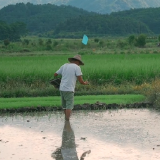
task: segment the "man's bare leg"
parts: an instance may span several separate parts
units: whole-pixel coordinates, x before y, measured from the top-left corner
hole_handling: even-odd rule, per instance
[[[72,110],[68,109],[66,109],[65,112],[65,120],[68,120],[69,121],[71,114]]]

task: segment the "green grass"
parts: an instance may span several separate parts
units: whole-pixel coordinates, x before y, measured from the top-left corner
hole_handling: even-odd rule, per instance
[[[86,66],[81,67],[85,78],[90,81],[94,81],[98,83],[107,82],[111,82],[120,83],[123,81],[127,81],[131,82],[134,81],[138,83],[151,80],[156,77],[160,77],[160,54],[138,54],[140,55],[135,54],[127,55],[129,54],[119,55],[107,54],[95,55],[89,54],[91,55],[83,55],[82,58]],[[2,56],[0,59],[0,83],[4,82],[5,83],[11,81],[25,82],[29,84],[36,81],[42,81],[44,82],[49,80],[53,75],[56,70],[63,64],[67,62],[68,57],[73,57],[73,55],[53,55],[47,56],[30,56],[8,57]]]
[[[160,54],[87,54],[82,56],[82,60],[84,61],[85,65],[81,67],[83,75],[84,80],[88,80],[90,82],[90,86],[77,85],[77,90],[82,96],[87,90],[87,94],[101,94],[102,90],[104,92],[102,94],[108,94],[117,93],[114,91],[106,92],[106,88],[110,85],[118,86],[123,85],[123,86],[131,84],[140,85],[146,82],[150,83],[156,78],[160,78]],[[68,57],[73,57],[73,54],[68,55],[64,55],[45,55],[23,56],[1,56],[0,61],[0,97],[9,97],[40,96],[47,96],[58,95],[56,90],[49,83],[49,79],[53,78],[53,74],[59,69],[59,67],[65,63],[68,63]],[[125,91],[125,90],[117,92],[118,94],[123,93],[131,93],[131,88]],[[101,88],[97,87],[101,85]],[[133,93],[137,92],[132,92]]]
[[[37,97],[27,98],[29,97],[21,98],[0,98],[0,109],[7,108],[14,108],[29,107],[46,106],[61,106],[61,101],[60,96],[55,96],[51,97]],[[125,104],[129,103],[140,102],[145,100],[145,97],[142,95],[137,95],[131,94],[129,95],[107,95],[87,96],[75,96],[75,103],[73,104],[80,104],[89,103],[91,104],[97,102],[97,101],[109,104],[115,103],[120,104]]]
[[[105,82],[103,81],[110,82],[120,83],[124,81],[128,81],[130,82],[134,81],[138,83],[149,80],[151,80],[157,76],[160,77],[160,54],[154,54],[126,55],[128,54],[122,55],[118,55],[106,54],[104,55],[83,55],[82,58],[84,61],[85,65],[82,69],[85,78],[86,78],[90,81],[94,81],[98,83]],[[56,70],[63,64],[67,62],[68,57],[72,57],[74,55],[56,55],[52,56],[35,56],[13,57],[1,57],[0,62],[0,82],[15,81],[28,83],[29,84],[36,81],[42,81],[44,82],[49,80],[53,75]]]

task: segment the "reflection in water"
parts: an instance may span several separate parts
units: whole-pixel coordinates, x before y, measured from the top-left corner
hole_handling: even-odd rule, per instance
[[[57,148],[55,152],[53,152],[51,156],[56,160],[79,160],[76,149],[75,138],[74,132],[73,129],[72,129],[69,121],[65,121],[62,137],[62,144],[60,148]],[[81,155],[80,160],[84,160],[87,153],[88,155],[91,151],[89,150],[85,152]]]
[[[91,111],[74,111],[70,122],[73,122],[73,125],[67,122],[64,125],[64,118],[62,112],[55,112],[48,114],[45,113],[32,116],[28,115],[19,115],[11,116],[9,115],[0,117],[0,160],[68,160],[64,157],[64,153],[71,156],[69,150],[75,151],[74,155],[75,159],[93,160],[160,160],[160,115],[158,112],[154,112],[147,109],[121,109],[123,110],[100,111],[93,112]],[[82,153],[89,150],[93,152],[89,154],[88,153],[84,159]],[[62,133],[63,128],[64,128],[64,132]],[[72,157],[70,160],[74,160]],[[78,147],[75,145],[78,144]]]

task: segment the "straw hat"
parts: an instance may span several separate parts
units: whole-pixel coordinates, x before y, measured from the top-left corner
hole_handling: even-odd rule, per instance
[[[84,65],[84,64],[81,59],[81,55],[76,55],[72,58],[68,58],[69,63],[70,62],[74,60],[78,60],[80,63],[80,65]]]

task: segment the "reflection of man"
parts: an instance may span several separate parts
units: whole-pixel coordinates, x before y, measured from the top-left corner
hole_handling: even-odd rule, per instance
[[[62,142],[62,146],[60,148],[56,149],[56,151],[52,153],[52,157],[56,160],[79,160],[77,154],[75,140],[75,136],[73,131],[70,125],[70,122],[69,121],[65,121],[64,130],[63,128]],[[90,150],[85,152],[84,152],[80,158],[80,160],[84,160],[84,157],[91,152]]]

